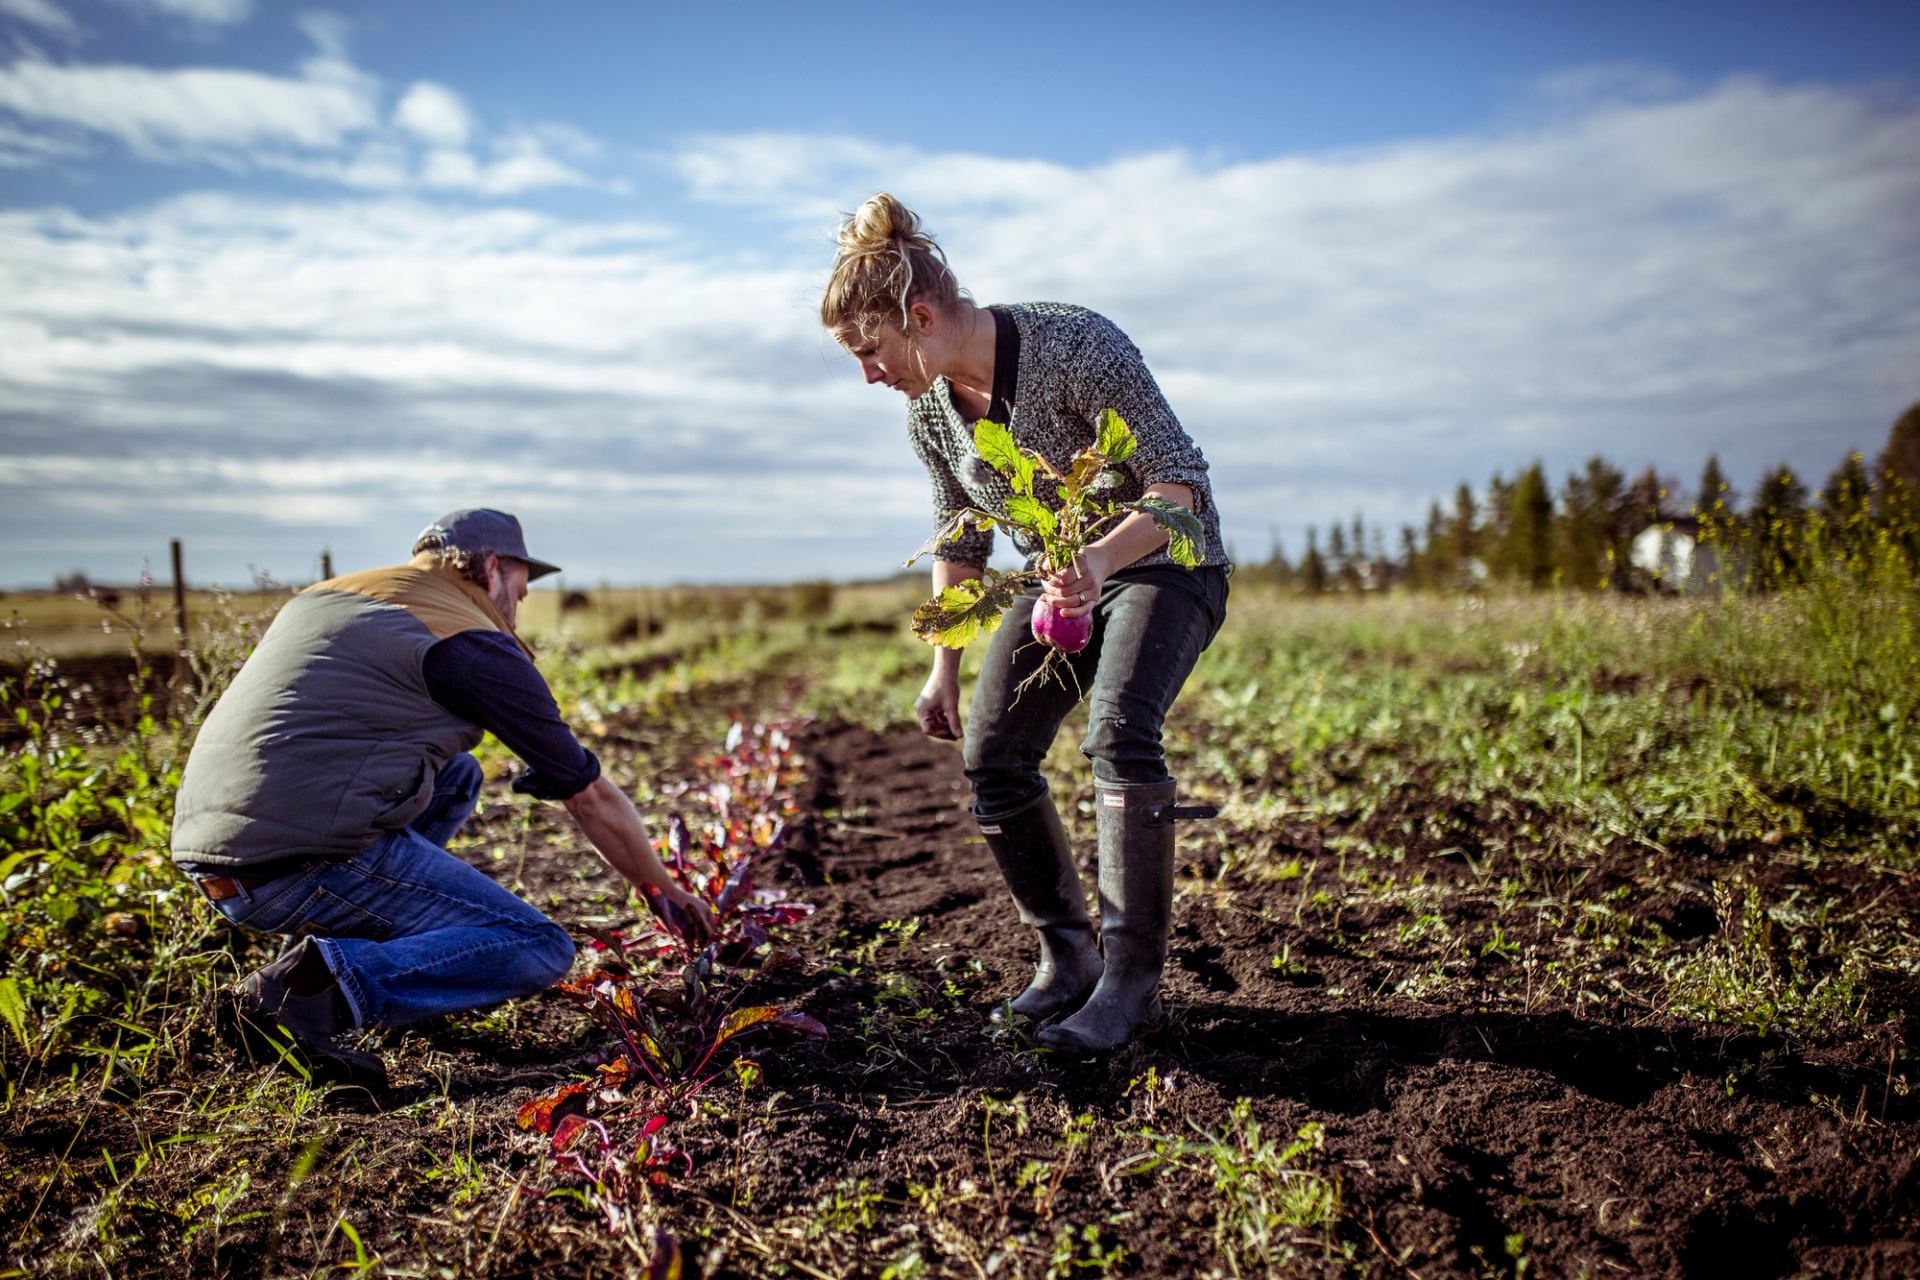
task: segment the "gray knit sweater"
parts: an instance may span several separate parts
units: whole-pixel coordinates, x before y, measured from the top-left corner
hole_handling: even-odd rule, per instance
[[[1086,308],[1058,303],[1026,303],[1001,307],[1015,321],[1020,337],[1018,373],[1010,428],[1017,443],[1042,455],[1063,474],[1076,455],[1093,443],[1101,411],[1111,407],[1125,419],[1139,441],[1135,453],[1122,464],[1127,479],[1106,495],[1122,503],[1140,498],[1148,485],[1169,481],[1191,487],[1205,532],[1203,564],[1227,564],[1204,457],[1173,414],[1134,344],[1110,320]],[[1013,491],[1004,477],[980,457],[973,446],[973,425],[955,406],[944,376],[909,405],[909,438],[931,479],[936,528],[954,511],[971,506],[1003,515]],[[937,550],[935,558],[973,567],[985,566],[991,552],[993,532],[971,532]],[[1058,488],[1043,475],[1036,482],[1036,497],[1057,507]],[[1138,566],[1174,565],[1164,546],[1134,562]],[[1032,562],[1042,548],[1016,536],[1014,546]]]

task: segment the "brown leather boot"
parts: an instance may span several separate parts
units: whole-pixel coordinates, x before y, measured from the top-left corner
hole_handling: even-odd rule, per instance
[[[389,1084],[384,1064],[377,1055],[342,1043],[339,1036],[354,1029],[348,1005],[318,945],[309,937],[297,940],[270,963],[239,981],[236,1000],[243,1016],[274,1020],[289,1034],[308,1061],[316,1077],[384,1088]]]

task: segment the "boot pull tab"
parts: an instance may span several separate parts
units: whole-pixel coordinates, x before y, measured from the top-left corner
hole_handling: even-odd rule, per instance
[[[1220,811],[1218,806],[1209,804],[1184,806],[1166,804],[1151,806],[1148,811],[1146,825],[1155,826],[1168,822],[1179,820],[1200,820],[1216,818]]]

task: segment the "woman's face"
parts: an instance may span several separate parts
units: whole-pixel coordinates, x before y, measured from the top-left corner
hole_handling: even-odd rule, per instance
[[[881,318],[871,318],[864,322],[851,322],[834,330],[835,339],[858,360],[867,384],[882,383],[912,399],[924,394],[932,383],[932,376],[917,344],[909,343],[907,334]],[[917,303],[910,311],[910,319],[917,320],[921,305]]]

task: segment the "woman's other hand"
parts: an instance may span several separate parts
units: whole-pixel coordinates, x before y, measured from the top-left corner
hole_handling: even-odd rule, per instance
[[[963,736],[959,707],[960,690],[957,675],[936,669],[915,701],[916,718],[922,732],[935,740],[957,741]]]

